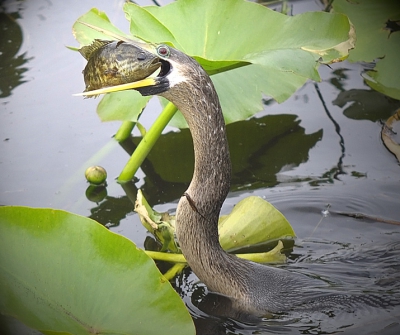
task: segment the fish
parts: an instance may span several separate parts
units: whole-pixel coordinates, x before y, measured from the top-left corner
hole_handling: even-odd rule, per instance
[[[85,92],[91,91],[107,87],[130,83],[146,78],[155,72],[161,65],[159,58],[157,56],[146,53],[136,46],[126,41],[105,40],[95,39],[92,44],[83,47],[79,49],[80,54],[88,61],[83,71],[85,86]]]

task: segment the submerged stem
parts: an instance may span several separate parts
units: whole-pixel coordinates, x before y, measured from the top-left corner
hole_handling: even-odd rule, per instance
[[[118,182],[123,183],[127,182],[133,179],[134,176],[148,154],[151,150],[165,128],[174,115],[176,113],[177,109],[172,103],[168,103],[157,119],[148,131],[139,144],[133,153],[128,162],[122,171],[118,178]]]

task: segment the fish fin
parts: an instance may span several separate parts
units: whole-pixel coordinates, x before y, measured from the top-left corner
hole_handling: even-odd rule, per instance
[[[95,39],[90,45],[86,46],[84,46],[78,50],[83,57],[87,60],[89,60],[93,54],[95,52],[99,49],[112,42],[114,41],[112,40],[105,40]]]

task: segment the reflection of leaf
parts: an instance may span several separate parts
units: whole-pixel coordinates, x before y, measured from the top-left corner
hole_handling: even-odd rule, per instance
[[[35,209],[24,207],[0,207],[0,312],[18,317],[29,326],[40,330],[46,334],[62,333],[75,335],[100,333],[127,334],[194,334],[192,321],[184,305],[179,297],[161,275],[150,258],[127,239],[108,230],[90,219],[62,211],[46,209]]]
[[[377,63],[373,70],[367,72],[365,78],[367,83],[374,89],[396,99],[400,99],[400,69],[399,65],[400,43],[400,32],[387,29],[388,22],[400,20],[400,6],[398,0],[359,0],[355,1],[339,0],[333,1],[333,8],[335,12],[346,14],[355,26],[357,34],[357,38],[356,47],[350,53],[348,60],[355,62],[362,61],[371,62],[377,59]]]
[[[257,182],[261,182],[265,185],[273,185],[277,183],[276,174],[285,166],[296,166],[308,160],[308,152],[322,136],[322,130],[311,134],[305,134],[305,130],[300,125],[295,115],[270,115],[259,118],[255,118],[245,121],[233,123],[227,126],[227,132],[233,170],[232,183],[232,189]],[[183,130],[177,133],[173,132],[161,136],[161,140],[157,142],[148,156],[148,160],[152,165],[153,172],[147,166],[141,166],[146,174],[146,183],[142,188],[144,189],[153,183],[162,188],[160,180],[151,183],[150,179],[155,179],[157,174],[162,180],[169,182],[187,183],[192,179],[194,161],[192,141],[189,130]],[[166,184],[164,192],[169,194],[175,190],[169,190],[170,185]],[[135,143],[139,142],[141,138],[134,138]],[[148,189],[145,194],[153,194]],[[176,171],[179,166],[179,173]]]
[[[21,66],[28,62],[31,58],[26,58],[26,53],[16,56],[22,44],[22,31],[17,20],[19,17],[18,13],[0,13],[0,32],[1,36],[0,41],[0,98],[6,97],[10,95],[13,88],[23,83],[23,75],[28,69]]]
[[[220,98],[227,123],[245,119],[262,109],[260,102],[263,93],[281,102],[289,97],[310,78],[314,80],[320,79],[317,69],[320,62],[331,62],[340,60],[348,55],[348,50],[354,45],[354,36],[346,16],[318,12],[306,13],[291,17],[273,11],[263,6],[242,0],[233,0],[226,2],[207,0],[195,0],[191,1],[178,1],[162,7],[151,6],[141,7],[131,3],[126,3],[123,8],[131,24],[131,31],[134,36],[149,42],[159,43],[164,42],[172,45],[197,59],[210,74],[218,74],[213,79]],[[103,12],[94,9],[78,19],[113,32],[118,32]],[[98,33],[90,35],[87,26],[75,23],[73,32],[80,44],[89,44],[88,38],[100,37]],[[185,127],[187,123],[177,117],[173,124],[180,127]],[[126,115],[130,115],[130,111],[126,108]],[[234,69],[234,73],[224,72]],[[131,119],[127,116],[123,121]]]
[[[392,114],[394,109],[400,107],[400,102],[387,97],[381,93],[371,90],[351,89],[347,91],[340,92],[337,97],[332,103],[340,107],[344,107],[347,103],[349,105],[344,110],[344,115],[350,119],[361,120],[370,120],[374,122],[379,120],[386,119]]]

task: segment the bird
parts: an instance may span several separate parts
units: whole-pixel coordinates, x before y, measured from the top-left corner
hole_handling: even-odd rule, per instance
[[[186,120],[192,135],[195,159],[193,177],[187,189],[179,200],[176,212],[176,236],[182,252],[192,270],[210,291],[229,298],[235,309],[260,316],[270,313],[278,313],[301,308],[324,309],[335,305],[343,309],[359,302],[379,307],[379,298],[329,292],[317,289],[322,282],[299,273],[242,259],[224,251],[219,242],[218,227],[219,214],[230,189],[231,163],[224,119],[219,99],[211,78],[196,60],[180,51],[164,44],[154,45],[132,42],[141,47],[143,51],[158,58],[160,69],[156,76],[123,85],[110,87],[83,93],[82,95],[94,95],[128,89],[134,89],[140,92],[143,96],[156,95],[162,96],[174,104],[181,112]]]

